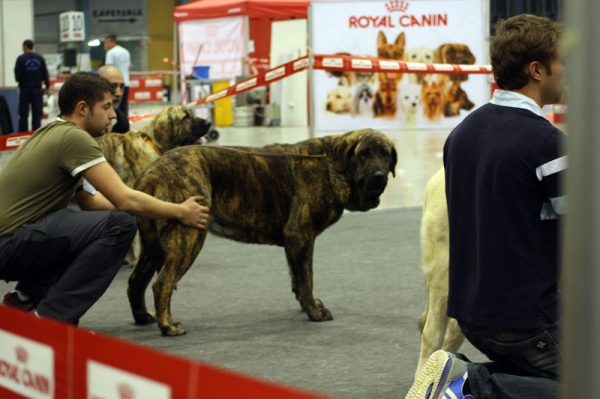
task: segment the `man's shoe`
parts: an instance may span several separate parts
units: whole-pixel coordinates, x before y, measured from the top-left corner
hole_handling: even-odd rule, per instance
[[[26,312],[30,312],[34,310],[34,306],[32,300],[21,300],[16,292],[13,291],[6,294],[3,299],[2,305],[19,309]]]
[[[472,395],[463,395],[463,387],[466,382],[467,376],[467,363],[459,359],[453,354],[442,350],[438,350],[431,355],[416,378],[415,382],[406,395],[406,399],[462,399],[473,398]]]

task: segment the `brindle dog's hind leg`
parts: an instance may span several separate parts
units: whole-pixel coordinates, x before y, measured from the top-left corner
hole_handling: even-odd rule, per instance
[[[156,321],[154,313],[147,310],[145,299],[145,291],[155,272],[159,269],[162,262],[162,257],[158,256],[151,256],[148,252],[142,249],[141,255],[137,264],[134,268],[129,278],[129,284],[127,292],[134,319],[136,324],[148,324]]]
[[[206,230],[200,230],[181,225],[177,225],[166,236],[161,239],[161,243],[165,252],[165,261],[152,288],[153,289],[157,321],[163,335],[168,336],[176,336],[185,334],[186,330],[182,324],[177,322],[173,322],[170,306],[173,292],[176,287],[178,282],[192,265],[200,251],[202,247],[207,234]]]
[[[312,263],[315,238],[309,226],[303,226],[296,228],[299,225],[290,221],[284,230],[285,251],[290,271],[292,282],[292,289],[303,310],[311,321],[326,321],[334,319],[331,312],[325,308],[321,300],[313,298],[313,276]]]

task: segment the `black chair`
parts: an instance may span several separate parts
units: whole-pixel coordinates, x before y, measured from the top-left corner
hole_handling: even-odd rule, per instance
[[[11,115],[6,98],[2,95],[0,95],[0,135],[5,135],[9,134],[14,133],[14,129]]]

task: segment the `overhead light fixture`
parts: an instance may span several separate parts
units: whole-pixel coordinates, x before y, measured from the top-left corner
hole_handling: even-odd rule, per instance
[[[86,44],[90,47],[96,47],[100,45],[101,43],[99,39],[95,39],[90,41]]]

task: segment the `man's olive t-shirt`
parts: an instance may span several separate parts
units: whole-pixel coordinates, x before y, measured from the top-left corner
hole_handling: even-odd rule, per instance
[[[106,161],[101,150],[95,140],[85,131],[72,122],[58,120],[39,129],[11,155],[0,171],[0,237],[14,232],[22,225],[39,220],[47,214],[66,208],[74,194],[81,172],[99,163]]]

